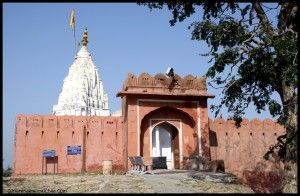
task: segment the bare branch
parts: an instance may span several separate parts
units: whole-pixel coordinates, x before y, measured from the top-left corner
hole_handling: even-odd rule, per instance
[[[242,45],[241,47],[240,45],[240,49],[244,51],[244,53],[245,53],[249,54],[250,52],[248,48],[246,46]]]
[[[296,52],[295,57],[293,61],[293,65],[296,65],[297,55],[298,57],[298,50],[297,53]]]
[[[226,8],[223,10],[222,11],[219,16],[221,16],[219,17],[223,16],[225,11],[228,10],[229,6],[229,4],[227,4]],[[227,16],[226,14],[225,16]],[[214,21],[215,21],[215,20],[214,19]]]
[[[269,10],[265,11],[267,12],[271,10],[277,9],[280,5],[279,3],[276,7],[273,7],[275,8],[269,7],[265,6],[267,5],[261,4],[261,5]]]
[[[213,86],[209,81],[208,84],[208,85],[215,89],[224,89],[225,87],[228,88],[234,84],[237,80],[231,80],[233,81],[230,85],[226,84],[225,86],[217,87]]]
[[[264,8],[262,8],[260,3],[254,2],[256,3],[252,3],[253,7],[256,12],[259,19],[263,26],[269,34],[273,34],[273,29],[263,9]]]

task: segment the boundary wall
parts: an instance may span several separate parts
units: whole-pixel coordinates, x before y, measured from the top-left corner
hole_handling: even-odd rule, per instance
[[[113,160],[113,171],[124,171],[124,150],[125,146],[123,138],[123,117],[101,117],[65,116],[43,115],[17,115],[16,120],[14,147],[14,160],[13,165],[15,174],[38,174],[45,173],[47,168],[47,173],[68,173],[89,172],[102,170],[102,161],[107,160]],[[81,146],[81,153],[74,155],[67,154],[67,146]],[[43,150],[55,150],[56,156],[52,158],[43,158]]]

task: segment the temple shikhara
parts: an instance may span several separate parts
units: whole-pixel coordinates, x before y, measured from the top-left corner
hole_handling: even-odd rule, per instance
[[[53,106],[52,114],[46,115],[40,115],[18,114],[16,118],[13,169],[15,175],[22,174],[97,172],[102,172],[104,161],[111,161],[113,172],[125,172],[132,169],[131,157],[141,157],[145,160],[157,160],[164,161],[165,169],[188,169],[231,172],[237,175],[244,175],[246,171],[253,171],[259,165],[265,164],[265,169],[271,169],[272,163],[263,159],[264,154],[271,144],[275,143],[277,137],[285,132],[283,127],[269,119],[261,121],[257,119],[249,120],[243,119],[240,128],[236,128],[233,120],[215,119],[209,119],[207,100],[215,97],[207,91],[205,76],[180,76],[176,74],[169,76],[159,73],[152,76],[145,72],[137,76],[129,73],[125,79],[122,88],[115,95],[122,100],[121,115],[112,115],[109,108],[108,97],[104,90],[108,81],[103,82],[88,50],[88,34],[86,29],[82,39],[82,46],[75,58],[63,83],[62,90],[59,96],[57,104]],[[153,163],[154,169],[160,167],[161,162]]]
[[[87,48],[88,38],[87,29],[84,33],[82,41],[82,46],[77,54],[73,63],[70,68],[67,76],[64,80],[62,91],[60,95],[59,94],[58,104],[53,106],[53,115],[59,115],[94,116],[92,115],[101,116],[109,116],[110,112],[108,106],[108,98],[104,91],[102,81],[99,76],[97,68],[95,64],[93,63],[91,55]]]

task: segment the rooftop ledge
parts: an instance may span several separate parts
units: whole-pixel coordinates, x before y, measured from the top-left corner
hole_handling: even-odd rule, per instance
[[[170,96],[177,96],[194,97],[201,97],[214,98],[215,96],[215,95],[204,93],[193,94],[191,93],[178,93],[172,92],[168,93],[162,92],[149,92],[127,91],[119,91],[116,96],[119,97],[121,97],[125,95],[153,95]]]
[[[159,73],[152,77],[152,76],[147,73],[142,73],[137,77],[130,73],[129,73],[124,83],[121,91],[117,93],[117,97],[127,95],[161,95],[172,96],[201,97],[214,98],[215,96],[211,94],[207,93],[206,82],[206,77],[204,76],[198,78],[192,75],[188,75],[184,77],[180,77],[180,76],[176,74],[172,77],[168,77],[161,73]]]

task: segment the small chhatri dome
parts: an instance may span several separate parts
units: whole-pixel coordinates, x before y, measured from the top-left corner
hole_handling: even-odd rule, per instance
[[[88,42],[88,34],[87,29],[86,27],[82,38],[81,44],[82,42],[82,46],[86,46]]]

